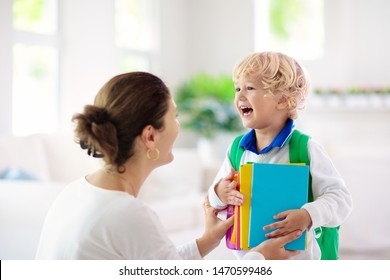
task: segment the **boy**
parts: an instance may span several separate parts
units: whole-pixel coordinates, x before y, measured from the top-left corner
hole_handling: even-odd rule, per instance
[[[309,91],[309,80],[303,68],[292,58],[281,53],[269,52],[251,54],[233,69],[233,77],[236,93],[234,103],[236,108],[240,115],[244,127],[251,129],[242,139],[239,145],[245,149],[240,163],[252,162],[265,163],[289,163],[289,139],[294,129],[294,119],[298,118],[297,110],[302,108]],[[308,151],[310,162],[310,171],[312,178],[312,187],[314,202],[304,204],[301,209],[291,209],[278,214],[274,217],[275,223],[265,226],[264,230],[276,229],[265,236],[269,238],[285,235],[296,230],[308,230],[308,248],[297,255],[292,259],[321,259],[321,252],[315,238],[314,229],[320,226],[335,227],[341,224],[349,215],[352,209],[352,200],[343,180],[322,147],[310,138],[308,145]],[[230,146],[226,158],[209,190],[209,196],[210,204],[216,208],[225,208],[227,204],[241,205],[245,199],[241,193],[236,190],[236,184],[233,180],[234,170],[229,159]],[[242,257],[246,251],[236,251],[237,257]]]

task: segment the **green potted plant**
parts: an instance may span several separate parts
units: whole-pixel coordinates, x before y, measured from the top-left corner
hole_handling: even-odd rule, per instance
[[[180,115],[181,124],[183,128],[191,130],[195,132],[203,138],[212,139],[219,133],[239,132],[243,130],[239,116],[234,107],[233,102],[235,93],[234,89],[234,85],[231,77],[227,75],[212,75],[202,72],[193,76],[178,87],[175,96],[176,101]]]

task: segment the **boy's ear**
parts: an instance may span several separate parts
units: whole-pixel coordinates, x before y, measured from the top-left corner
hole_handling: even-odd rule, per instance
[[[277,109],[281,110],[285,110],[289,109],[289,104],[287,99],[285,95],[281,95],[276,106]]]

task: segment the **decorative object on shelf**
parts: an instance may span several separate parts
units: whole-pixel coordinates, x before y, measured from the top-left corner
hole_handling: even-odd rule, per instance
[[[203,72],[193,76],[182,84],[176,91],[175,98],[180,115],[180,120],[183,128],[191,130],[195,132],[204,138],[211,139],[215,138],[220,133],[239,132],[243,130],[239,116],[234,107],[233,102],[235,93],[234,86],[231,76],[227,75],[213,75]]]
[[[390,86],[386,87],[385,86],[381,87],[372,87],[350,86],[352,87],[344,88],[335,87],[327,88],[322,88],[318,87],[314,88],[314,93],[319,94],[333,94],[337,95],[354,94],[373,94],[371,93],[380,94],[390,94]]]
[[[390,87],[364,87],[352,86],[354,87],[342,88],[314,88],[313,103],[323,105],[325,104],[334,107],[342,106],[364,108],[369,108],[390,107]]]

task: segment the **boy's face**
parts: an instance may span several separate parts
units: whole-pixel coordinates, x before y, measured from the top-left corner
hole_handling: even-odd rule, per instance
[[[234,81],[236,91],[234,103],[238,112],[239,112],[244,127],[252,129],[265,129],[279,126],[281,122],[285,122],[287,118],[287,114],[285,110],[281,110],[280,107],[277,96],[271,94],[267,94],[263,87],[260,77],[255,75],[247,75],[241,77],[237,80]]]

